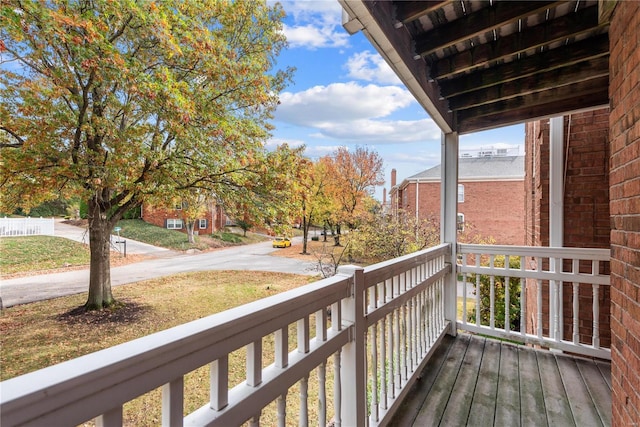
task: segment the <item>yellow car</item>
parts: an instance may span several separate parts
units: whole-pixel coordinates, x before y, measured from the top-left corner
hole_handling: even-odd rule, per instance
[[[285,237],[277,237],[273,240],[272,244],[274,248],[284,248],[289,247],[291,246],[291,242],[289,238]]]

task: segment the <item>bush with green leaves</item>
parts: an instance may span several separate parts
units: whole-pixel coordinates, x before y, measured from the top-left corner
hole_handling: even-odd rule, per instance
[[[491,296],[491,276],[471,274],[467,276],[467,280],[473,284],[476,293],[478,292],[477,285],[477,279],[479,276],[480,308],[480,324],[486,326],[490,326],[491,314],[490,308]],[[521,312],[520,303],[521,287],[520,278],[515,277],[511,277],[508,282],[509,292],[509,326],[512,331],[520,331],[520,318]],[[505,325],[505,310],[506,278],[503,276],[494,276],[493,284],[494,290],[494,324],[496,328],[504,329]],[[494,267],[503,268],[505,264],[505,256],[496,256],[494,260]],[[516,270],[520,268],[520,258],[509,258],[509,267]],[[468,313],[468,322],[476,323],[476,311],[474,310]],[[483,260],[481,265],[489,265],[488,260]]]

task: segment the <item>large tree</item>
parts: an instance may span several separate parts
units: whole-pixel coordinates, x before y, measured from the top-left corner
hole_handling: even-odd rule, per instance
[[[112,305],[109,263],[109,234],[124,213],[147,198],[169,196],[192,189],[210,192],[223,202],[267,193],[275,175],[266,166],[275,155],[263,149],[269,128],[268,121],[291,71],[274,71],[275,57],[285,43],[281,21],[283,15],[280,6],[252,0],[220,1],[180,0],[133,1],[129,0],[69,0],[33,1],[4,0],[0,5],[0,187],[3,194],[0,208],[31,207],[60,194],[77,195],[87,201],[91,257],[88,310]]]

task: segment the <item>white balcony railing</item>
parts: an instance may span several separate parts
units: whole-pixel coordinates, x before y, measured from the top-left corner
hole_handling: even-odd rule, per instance
[[[102,426],[120,426],[124,423],[123,408],[125,402],[161,387],[162,425],[230,426],[243,424],[259,425],[265,407],[274,402],[277,424],[283,426],[295,419],[301,427],[311,423],[324,426],[332,419],[335,426],[379,425],[389,420],[418,375],[427,359],[447,329],[448,323],[444,318],[445,276],[451,273],[451,266],[445,262],[450,253],[450,245],[440,246],[366,268],[351,267],[342,268],[339,275],[293,290],[12,379],[0,383],[0,422],[2,426],[29,425],[77,425],[93,418]],[[184,376],[205,365],[210,367],[208,403],[184,417],[186,395],[192,391],[184,387]],[[239,384],[230,384],[229,356],[242,348],[247,370]],[[263,346],[267,341],[274,346],[274,360],[264,360]],[[310,409],[310,395],[314,396],[314,410]]]
[[[459,329],[595,357],[611,359],[610,349],[601,347],[600,330],[608,330],[609,324],[601,325],[600,319],[608,321],[609,313],[601,309],[601,303],[609,304],[609,271],[610,249],[600,249],[494,246],[460,244],[458,248],[458,297],[461,308],[457,324]]]

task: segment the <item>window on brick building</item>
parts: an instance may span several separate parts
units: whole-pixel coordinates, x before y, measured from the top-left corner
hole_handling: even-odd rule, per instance
[[[406,207],[408,204],[408,195],[406,190],[403,190],[402,193],[402,207]]]
[[[199,219],[199,229],[206,229],[207,227],[207,219]]]
[[[166,228],[169,229],[182,229],[183,227],[183,220],[181,219],[167,219],[166,222]]]
[[[464,214],[460,213],[458,213],[457,216],[457,229],[459,232],[463,232],[465,223]]]
[[[457,197],[458,204],[464,202],[464,185],[462,184],[458,184]]]

